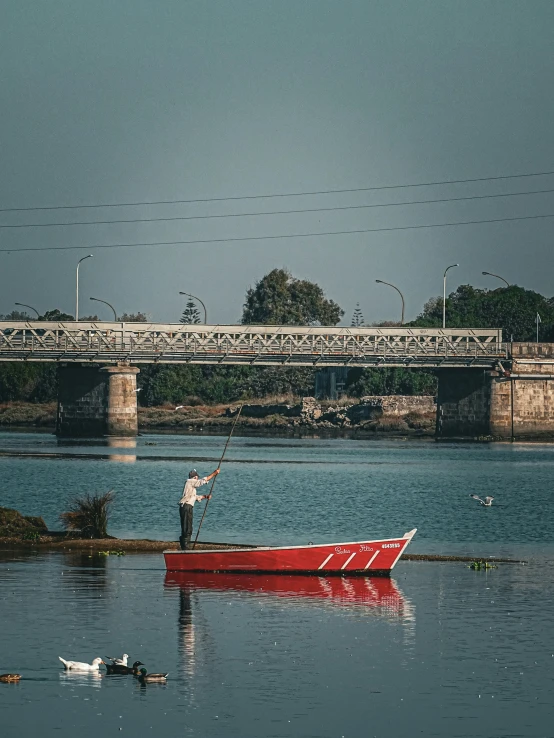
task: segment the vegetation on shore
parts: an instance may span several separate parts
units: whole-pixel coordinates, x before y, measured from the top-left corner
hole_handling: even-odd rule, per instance
[[[357,399],[344,398],[339,401],[323,401],[315,404],[317,419],[313,413],[303,412],[304,399],[287,395],[277,397],[273,396],[245,406],[246,410],[238,422],[237,431],[247,433],[262,432],[292,434],[319,432],[337,432],[345,434],[360,432],[368,434],[394,433],[398,434],[433,435],[435,427],[435,411],[410,409],[403,414],[391,414],[381,411],[378,406],[365,411],[365,398]],[[138,410],[139,431],[208,432],[226,431],[232,420],[236,403],[214,404],[199,404],[194,400],[191,404],[181,405],[177,411],[173,406],[143,407]],[[54,430],[56,419],[56,404],[40,405],[19,402],[0,405],[0,428],[37,428]]]
[[[82,537],[92,539],[103,539],[108,537],[107,528],[110,510],[114,498],[113,491],[102,494],[93,494],[87,493],[81,497],[75,497],[70,503],[70,510],[60,513],[60,521],[65,529],[77,533]]]
[[[42,517],[28,516],[24,516],[16,510],[4,507],[0,507],[0,537],[18,537],[24,540],[33,540],[43,534],[47,531],[46,523]]]

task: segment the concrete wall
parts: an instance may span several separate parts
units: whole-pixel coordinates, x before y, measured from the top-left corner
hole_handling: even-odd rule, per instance
[[[59,366],[58,408],[56,434],[62,436],[86,436],[90,437],[107,435],[136,436],[138,429],[136,386],[136,375],[139,371],[136,367],[122,366],[96,367],[88,365],[69,364]]]

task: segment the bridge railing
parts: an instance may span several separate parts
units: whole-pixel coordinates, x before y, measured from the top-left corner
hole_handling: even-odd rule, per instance
[[[359,366],[389,365],[394,366],[432,366],[489,365],[496,359],[507,355],[501,331],[496,329],[375,328],[215,325],[195,325],[140,323],[69,322],[57,323],[38,322],[0,322],[0,361],[41,361],[113,363],[125,361],[132,363],[284,364],[330,366],[348,365]]]

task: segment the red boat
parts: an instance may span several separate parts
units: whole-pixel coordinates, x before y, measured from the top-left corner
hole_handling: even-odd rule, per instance
[[[415,528],[399,538],[383,539],[345,543],[305,545],[301,546],[216,548],[184,550],[164,550],[167,571],[252,573],[275,574],[296,574],[324,576],[334,575],[389,576],[396,563],[416,532]]]

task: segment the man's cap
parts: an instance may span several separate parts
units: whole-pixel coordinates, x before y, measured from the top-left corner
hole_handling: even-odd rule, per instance
[[[191,478],[199,476],[197,471],[194,469],[190,471],[188,476]]]

